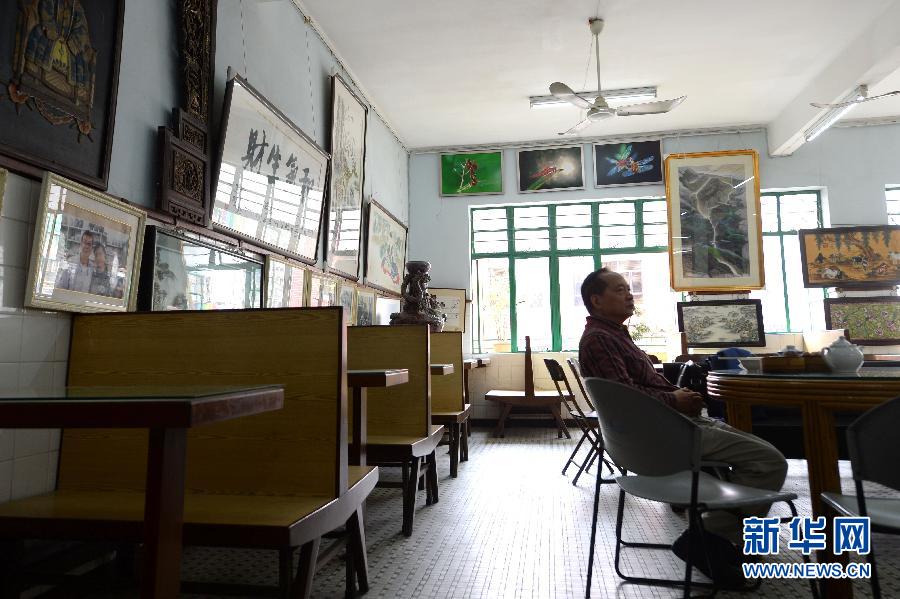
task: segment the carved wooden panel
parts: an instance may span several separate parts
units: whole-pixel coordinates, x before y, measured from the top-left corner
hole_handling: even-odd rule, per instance
[[[210,171],[208,157],[192,144],[179,139],[166,126],[159,127],[160,161],[162,172],[159,200],[161,210],[198,225],[206,225]]]

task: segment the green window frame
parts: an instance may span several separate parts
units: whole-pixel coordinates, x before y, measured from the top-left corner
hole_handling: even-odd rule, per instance
[[[666,245],[645,246],[645,225],[659,225],[658,211],[651,211],[650,207],[663,208],[662,215],[666,215],[664,198],[650,198],[604,201],[590,201],[549,204],[530,204],[500,207],[495,206],[475,207],[470,208],[470,240],[471,260],[494,258],[507,259],[509,276],[509,314],[511,351],[519,352],[517,312],[515,299],[517,283],[515,273],[516,259],[545,257],[549,259],[550,317],[552,339],[550,351],[562,351],[560,304],[559,259],[564,257],[593,256],[594,268],[599,268],[604,256],[641,253],[660,253],[668,251]],[[591,247],[583,249],[559,249],[560,231],[576,227],[568,226],[557,227],[557,218],[560,208],[572,206],[588,206],[590,211],[590,223]],[[603,247],[604,229],[632,225],[605,225],[600,222],[601,205],[629,206],[633,209],[634,219],[633,232],[635,244],[625,247]],[[502,243],[505,234],[505,251],[479,252],[477,235],[489,230],[476,230],[475,224],[478,212],[505,210],[505,227],[490,229],[496,244]],[[546,209],[547,226],[515,227],[516,210],[524,211],[530,208]],[[546,249],[528,250],[516,249],[517,233],[536,236],[543,240],[542,234],[546,232]],[[473,314],[474,327],[472,338],[475,351],[483,351],[481,335],[481,318],[480,309],[474,309]],[[474,284],[473,295],[477,302],[479,295],[477,276]],[[657,220],[648,219],[652,214],[656,214]],[[589,224],[585,222],[581,227],[587,229]]]
[[[885,188],[886,201],[888,218],[888,223],[892,225],[900,225],[900,185],[890,185]]]

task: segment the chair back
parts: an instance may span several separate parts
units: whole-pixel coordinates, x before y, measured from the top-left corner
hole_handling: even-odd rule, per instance
[[[432,412],[458,412],[465,409],[464,390],[464,366],[462,349],[463,345],[462,332],[443,332],[430,334],[430,343],[431,361],[437,364],[453,364],[454,372],[449,375],[435,376],[431,378],[431,406]]]
[[[584,385],[582,373],[579,361],[575,358],[569,358],[567,362],[573,374],[582,396],[589,402],[590,402]],[[581,414],[585,414],[584,413],[576,400],[576,407]],[[587,417],[586,413],[584,417]]]
[[[575,398],[573,391],[563,369],[557,360],[548,358],[544,358],[544,362],[560,396],[567,409],[576,413],[579,418],[584,419],[585,415]],[[565,393],[562,388],[563,384],[566,389]]]
[[[605,379],[591,377],[585,379],[588,397],[597,413],[604,440],[604,447],[617,466],[639,475],[660,476],[688,470],[700,470],[700,431],[698,426],[689,419],[657,400],[636,389]]]
[[[900,396],[868,410],[848,427],[847,434],[848,447],[854,479],[874,482],[900,491],[900,442],[896,439],[897,431],[900,426]]]

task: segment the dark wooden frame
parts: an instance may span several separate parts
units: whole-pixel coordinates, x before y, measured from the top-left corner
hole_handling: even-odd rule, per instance
[[[714,306],[727,306],[752,305],[756,307],[757,326],[758,326],[759,341],[749,343],[740,341],[726,342],[715,342],[695,343],[687,342],[689,347],[702,348],[752,347],[765,347],[766,344],[761,299],[739,299],[737,300],[719,300],[684,302],[677,302],[678,330],[684,332],[684,316],[683,307]]]
[[[840,227],[835,227],[811,229],[802,229],[798,231],[803,281],[806,288],[826,288],[885,289],[900,284],[900,277],[894,280],[868,281],[830,281],[826,283],[811,283],[807,266],[807,257],[805,239],[809,236],[825,234],[830,235],[837,231],[843,234],[857,232],[879,233],[885,230],[900,232],[900,225],[889,225]]]
[[[15,172],[39,179],[43,176],[44,170],[51,170],[73,180],[103,191],[107,189],[110,170],[111,153],[114,137],[114,129],[117,105],[117,100],[124,22],[125,0],[112,0],[115,4],[117,13],[115,24],[114,53],[109,83],[110,92],[107,101],[105,113],[106,120],[103,141],[104,146],[100,154],[100,170],[98,176],[89,175],[56,162],[31,155],[29,152],[13,148],[0,142],[0,164]]]
[[[324,259],[326,271],[353,281],[358,281],[362,279],[359,272],[362,265],[362,249],[364,241],[363,228],[364,223],[365,167],[367,150],[366,141],[368,126],[368,107],[340,75],[336,74],[332,76],[331,128],[330,133],[330,151],[332,158],[329,165],[329,175],[327,185],[328,195],[327,210],[323,209],[323,213],[327,213],[327,218],[322,218],[322,225],[326,228],[325,235]],[[356,259],[356,275],[334,268],[330,263],[329,250],[332,236],[331,221],[331,211],[333,203],[335,182],[338,178],[335,172],[335,162],[333,158],[336,146],[335,110],[337,98],[337,87],[339,83],[359,105],[363,111],[363,131],[361,164],[362,168],[360,187],[359,207],[360,219],[359,244],[357,248]],[[339,232],[335,230],[335,235]]]
[[[307,143],[313,151],[317,152],[325,159],[325,181],[323,181],[323,201],[317,229],[315,250],[313,257],[307,257],[295,254],[261,240],[237,231],[213,221],[213,216],[215,204],[215,196],[210,197],[208,217],[213,230],[245,240],[279,254],[309,265],[316,265],[319,252],[320,233],[326,204],[324,200],[324,193],[330,184],[329,178],[331,155],[323,149],[309,136],[241,76],[234,74],[227,83],[221,121],[217,156],[213,175],[211,179],[213,189],[217,188],[223,158],[234,84],[238,83],[278,119],[282,121],[292,132],[298,135],[301,141]]]
[[[624,187],[644,185],[660,185],[664,183],[665,177],[665,168],[661,146],[661,139],[654,140],[646,140],[634,142],[601,143],[594,143],[592,146],[592,154],[594,173],[594,188],[599,189],[611,187]],[[599,155],[597,149],[599,147],[627,145],[625,144],[655,144],[656,151],[654,155],[658,159],[658,163],[654,168],[659,171],[659,179],[650,181],[629,182],[619,183],[599,183],[600,166],[598,164]],[[603,172],[608,172],[608,165]]]
[[[464,334],[467,330],[467,312],[470,301],[466,299],[467,290],[462,288],[446,288],[435,287],[426,290],[436,296],[435,291],[449,291],[462,292],[463,299],[462,308],[462,329],[459,331],[444,330],[447,332],[459,332]]]
[[[585,178],[584,155],[584,149],[582,144],[573,144],[572,145],[562,146],[542,147],[521,149],[516,152],[516,177],[517,193],[538,193],[556,191],[571,191],[584,190],[588,187]],[[521,158],[524,153],[545,152],[555,150],[569,150],[574,148],[578,148],[581,168],[581,186],[565,187],[552,187],[544,189],[528,190],[526,185],[523,187],[521,167]]]
[[[371,212],[373,207],[380,210],[399,225],[405,231],[404,250],[404,254],[401,266],[401,275],[405,275],[405,265],[408,254],[408,226],[404,225],[400,220],[377,202],[371,199],[368,206],[368,210],[366,222],[366,231],[364,243],[365,251],[364,269],[365,281],[366,286],[382,291],[394,297],[400,297],[400,291],[386,288],[373,283],[369,279],[369,243],[372,223]]]
[[[900,303],[900,297],[892,296],[885,296],[879,297],[874,297],[825,298],[824,302],[826,329],[832,329],[832,315],[831,310],[834,305],[859,304],[894,303]],[[900,344],[900,337],[896,338],[880,339],[869,339],[856,337],[852,337],[847,340],[867,346],[891,345]],[[847,326],[838,328],[844,328],[852,335],[853,331]]]

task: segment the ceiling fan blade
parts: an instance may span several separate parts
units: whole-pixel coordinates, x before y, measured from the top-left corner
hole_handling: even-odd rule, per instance
[[[863,99],[853,100],[841,103],[827,104],[829,103],[810,103],[812,107],[821,108],[840,108],[870,101],[889,96],[900,94],[900,90],[893,91],[873,96],[870,96]]]
[[[593,120],[589,118],[586,118],[581,121],[566,131],[558,133],[559,136],[571,135],[575,134],[586,128]]]
[[[686,95],[670,100],[664,100],[623,106],[616,109],[616,116],[622,116],[643,115],[665,113],[673,109],[682,103],[686,99]]]
[[[550,85],[550,91],[552,95],[560,99],[568,102],[583,109],[589,109],[593,107],[592,103],[586,99],[578,95],[568,86],[560,82],[555,82]]]

